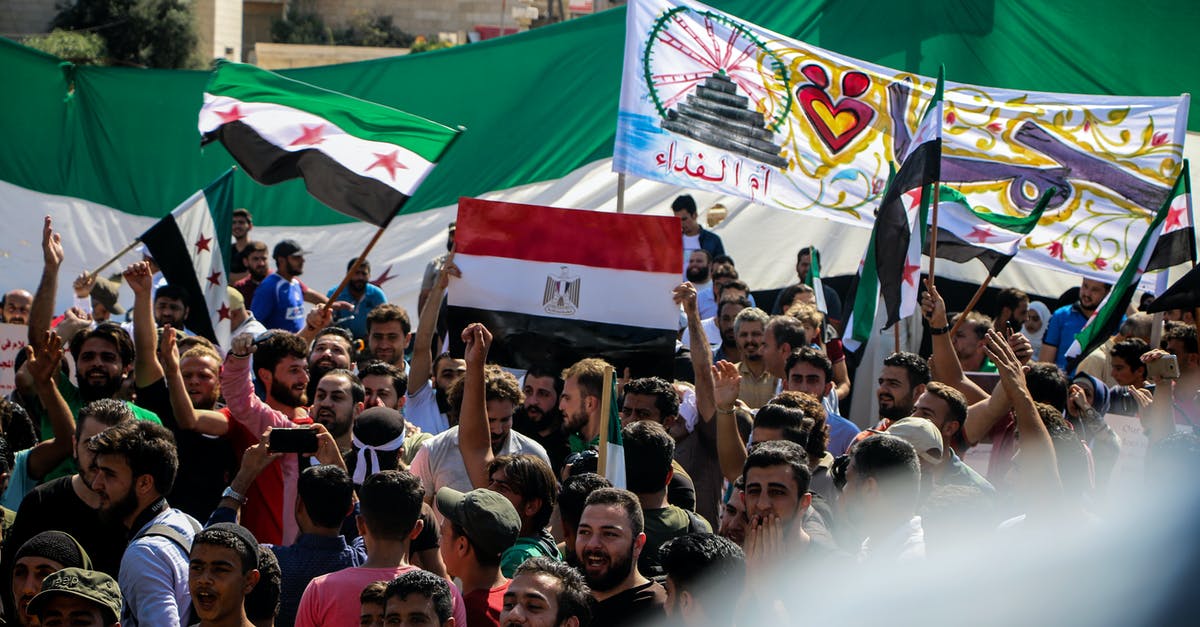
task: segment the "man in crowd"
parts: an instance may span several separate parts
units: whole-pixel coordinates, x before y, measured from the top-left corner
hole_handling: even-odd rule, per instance
[[[879,410],[878,425],[884,430],[889,421],[906,417],[912,414],[916,399],[922,394],[931,378],[928,363],[921,357],[912,353],[901,352],[892,354],[885,359],[877,391]]]
[[[437,280],[447,262],[454,247],[456,226],[456,221],[448,224],[446,247],[447,252],[430,261],[427,265],[424,272],[418,300],[418,309],[423,316],[430,292],[434,289]],[[439,310],[441,304],[440,299],[438,303]]]
[[[1025,323],[1030,302],[1029,296],[1023,291],[1017,288],[1009,287],[1000,290],[995,296],[994,305],[993,328],[998,332],[1003,334],[1006,330],[1015,333],[1020,331]]]
[[[231,232],[233,239],[230,249],[230,261],[229,265],[230,271],[228,283],[232,284],[244,278],[248,272],[245,257],[248,252],[252,243],[249,239],[249,234],[253,227],[252,216],[248,210],[244,208],[234,209],[231,225]]]
[[[1138,339],[1148,344],[1151,338],[1151,332],[1153,325],[1153,316],[1146,313],[1138,312],[1127,316],[1118,328],[1117,334],[1109,338],[1096,349],[1082,359],[1077,365],[1076,374],[1084,373],[1094,377],[1110,387],[1119,385],[1113,377],[1113,349],[1116,344],[1127,340]]]
[[[179,466],[172,434],[162,426],[144,421],[128,421],[109,428],[87,442],[97,468],[92,487],[100,495],[100,515],[107,520],[118,520],[128,531],[131,539],[122,558],[118,580],[126,601],[122,614],[122,625],[152,625],[181,623],[188,616],[191,603],[188,587],[188,550],[200,524],[182,511],[170,507],[165,497],[171,490]]]
[[[952,338],[953,346],[961,366],[962,370],[970,372],[995,372],[995,366],[988,361],[984,347],[986,334],[988,330],[993,328],[993,321],[985,315],[975,311],[966,313],[961,323],[957,322],[958,315],[950,320],[952,325],[959,324]]]
[[[559,400],[559,408],[564,418],[564,427],[567,431],[570,449],[574,453],[598,446],[599,442],[600,414],[603,382],[605,369],[611,366],[602,359],[586,358],[565,369],[561,376],[564,381],[563,390]]]
[[[1066,352],[1077,334],[1081,331],[1106,295],[1111,286],[1096,280],[1084,278],[1082,281],[1077,302],[1062,307],[1054,312],[1047,324],[1040,355],[1038,361],[1053,363],[1065,371],[1067,370]]]
[[[702,248],[698,248],[692,251],[687,259],[685,269],[685,276],[686,280],[696,286],[698,291],[709,288],[710,271],[710,267],[712,263],[712,255],[709,251]]]
[[[565,562],[575,567],[579,566],[575,545],[578,527],[587,499],[591,493],[601,488],[614,487],[607,479],[593,472],[584,472],[569,476],[563,481],[557,498],[558,512],[562,527],[562,533],[564,540],[559,546]]]
[[[692,195],[684,194],[675,198],[671,206],[672,211],[681,222],[683,237],[683,260],[686,267],[692,251],[699,249],[705,249],[713,257],[726,254],[721,237],[701,227],[697,219],[697,205]]]
[[[189,573],[188,584],[195,613],[201,627],[243,626],[250,624],[245,605],[246,598],[259,582],[261,574],[259,568],[259,546],[253,535],[243,527],[233,523],[217,523],[197,533],[193,541],[189,557]]]
[[[247,306],[252,306],[254,295],[257,289],[270,273],[267,243],[260,241],[251,241],[247,245],[242,254],[245,271],[244,276],[232,282],[232,287],[241,293]]]
[[[639,573],[637,565],[646,542],[641,506],[636,496],[628,491],[611,488],[595,490],[589,497],[578,527],[576,545],[577,557],[596,603],[594,608],[596,625],[639,625],[646,621],[652,622],[663,617],[666,598],[665,588]]]
[[[843,496],[848,520],[864,538],[858,553],[859,563],[882,563],[925,559],[925,542],[920,517],[915,515],[921,486],[921,474],[917,452],[908,442],[890,435],[882,434],[868,437],[856,444],[851,453]]]
[[[184,328],[189,314],[189,297],[187,291],[182,287],[168,284],[160,287],[153,293],[153,319],[156,326],[161,328],[169,325],[180,331],[186,332]]]
[[[766,568],[777,560],[779,551],[784,550],[795,552],[812,548],[814,544],[803,526],[804,517],[812,502],[813,497],[809,490],[811,474],[803,447],[795,442],[784,440],[770,440],[757,445],[747,455],[743,473],[745,510],[748,521],[745,546],[748,560],[757,568]]]
[[[792,316],[782,315],[771,316],[764,329],[762,355],[766,369],[777,383],[787,376],[786,363],[793,350],[804,347],[808,344],[804,327],[798,319]]]
[[[0,321],[10,324],[27,325],[29,320],[30,312],[33,301],[33,295],[25,289],[15,289],[3,295]]]
[[[451,627],[458,624],[454,621],[452,585],[443,578],[422,570],[412,570],[387,583],[382,595],[384,603],[383,620],[380,624],[395,625],[430,625],[436,627]]]
[[[305,321],[304,305],[305,299],[305,289],[298,277],[303,273],[306,254],[294,240],[287,239],[278,243],[275,247],[272,255],[276,263],[277,271],[263,279],[250,300],[250,305],[255,317],[269,329],[276,329],[296,333],[303,329]]]
[[[501,571],[501,554],[516,541],[523,523],[512,503],[502,495],[489,489],[478,489],[465,493],[449,488],[442,488],[436,493],[437,508],[444,518],[440,550],[449,574],[460,581],[469,626],[498,625],[504,596],[510,582]]]
[[[359,594],[365,586],[375,581],[390,580],[416,568],[408,563],[410,542],[419,535],[423,526],[419,519],[424,493],[420,480],[408,472],[388,470],[367,477],[359,493],[361,512],[357,520],[358,530],[365,540],[368,558],[361,566],[350,567],[313,579],[304,591],[297,613],[296,626],[301,627],[353,627],[359,623]],[[457,588],[452,588],[455,624],[467,624],[464,604]]]
[[[43,582],[49,574],[67,567],[82,568],[92,568],[90,558],[80,545],[68,534],[58,531],[44,531],[23,543],[15,553],[15,562],[12,566],[12,597],[16,603],[16,617],[22,625],[34,625],[33,614],[29,609],[30,602],[41,590]]]
[[[741,352],[738,347],[735,325],[736,319],[742,310],[751,307],[749,300],[740,296],[724,296],[719,303],[716,323],[719,333],[720,345],[713,355],[714,362],[723,360],[736,363],[742,360]]]
[[[751,409],[757,409],[767,402],[775,394],[778,382],[766,365],[764,358],[766,328],[770,318],[764,311],[752,306],[740,312],[735,320],[734,331],[742,361],[737,364],[737,371],[741,378],[739,399]]]
[[[513,429],[531,438],[545,449],[556,477],[560,472],[564,461],[570,451],[567,435],[563,428],[563,416],[558,407],[559,399],[563,390],[563,382],[558,373],[535,366],[527,371],[523,379],[522,390],[524,397],[524,402],[517,410],[513,420]]]
[[[119,295],[119,284],[111,280],[84,272],[75,279],[73,286],[75,295],[74,306],[85,313],[89,313],[94,323],[99,323],[109,321],[113,315],[125,315],[125,309],[118,303]]]
[[[329,372],[322,377],[317,385],[312,405],[309,411],[313,421],[326,427],[337,442],[340,451],[349,452],[352,447],[352,429],[355,419],[364,411],[365,389],[358,377],[348,370],[337,369]]]
[[[815,348],[807,346],[792,351],[786,362],[786,377],[783,383],[783,390],[806,393],[818,399],[824,399],[833,389],[833,366],[826,354]],[[825,421],[829,428],[829,437],[826,449],[836,457],[844,453],[860,431],[856,425],[844,417],[827,411]]]
[[[450,420],[447,414],[449,406],[447,393],[451,385],[465,370],[465,361],[451,356],[448,352],[438,354],[435,344],[441,301],[451,278],[461,274],[453,260],[453,252],[445,261],[431,289],[429,298],[421,311],[418,327],[415,336],[411,367],[408,373],[407,403],[405,412],[407,419],[423,431],[436,435],[449,428]]]
[[[746,577],[746,558],[742,549],[728,539],[708,533],[690,533],[669,541],[661,549],[660,559],[666,574],[665,587],[667,593],[666,612],[686,626],[735,625],[739,599]]]
[[[334,326],[330,326],[320,330],[313,340],[312,347],[308,355],[309,386],[306,391],[309,400],[314,400],[317,385],[326,374],[336,369],[350,370],[354,362],[354,340],[346,329]]]
[[[811,268],[813,247],[807,246],[798,249],[795,270],[799,285],[808,285],[810,268]],[[823,294],[826,306],[824,313],[835,319],[841,314],[842,304],[840,295],[828,284],[822,282]],[[772,310],[772,314],[784,314],[791,303],[783,303],[783,296],[790,291],[786,289],[780,291]],[[820,251],[816,249],[818,260],[820,259]]]
[[[231,333],[229,337],[235,337],[244,333],[257,336],[267,331],[266,327],[254,317],[253,313],[247,309],[244,294],[233,286],[228,286],[227,291],[229,299],[229,309]]]
[[[504,608],[500,616],[500,624],[504,627],[519,625],[554,627],[589,627],[593,624],[592,617],[590,591],[578,570],[560,562],[544,558],[532,558],[518,568],[504,596]]]
[[[36,616],[40,624],[48,627],[62,625],[87,625],[91,627],[118,627],[123,600],[121,592],[115,580],[105,573],[79,568],[65,568],[49,575],[43,582],[41,591],[29,603],[31,616]]]
[[[384,406],[390,409],[399,410],[405,405],[405,395],[407,387],[407,377],[404,372],[395,366],[379,360],[372,360],[359,367],[358,372],[365,391],[364,403],[366,407]]]
[[[365,259],[358,267],[334,302],[333,309],[337,312],[334,319],[334,324],[349,330],[355,339],[364,339],[368,336],[367,323],[368,314],[377,307],[387,302],[387,298],[382,289],[370,282],[371,264]],[[347,271],[354,267],[357,257],[348,262]],[[329,290],[327,296],[333,299],[335,287]]]
[[[509,500],[519,515],[521,524],[518,538],[503,550],[500,563],[502,575],[510,578],[519,565],[529,558],[539,556],[561,559],[555,539],[548,529],[557,499],[557,482],[552,470],[546,462],[535,455],[521,455],[503,455],[495,458],[488,465],[489,482],[487,487]]]

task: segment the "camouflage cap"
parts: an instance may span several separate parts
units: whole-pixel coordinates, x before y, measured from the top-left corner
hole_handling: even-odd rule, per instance
[[[57,594],[71,595],[98,604],[104,613],[108,624],[115,623],[119,620],[122,606],[122,598],[120,590],[115,580],[105,573],[77,568],[66,568],[55,572],[45,578],[42,583],[42,589],[28,604],[28,614],[40,616],[48,602]]]

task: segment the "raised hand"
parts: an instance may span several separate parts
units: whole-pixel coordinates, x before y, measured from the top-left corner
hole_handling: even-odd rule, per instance
[[[460,269],[455,265],[454,261],[455,251],[452,249],[449,253],[439,273],[435,286],[438,290],[444,290],[448,287],[451,276],[461,278],[462,274]]]
[[[482,323],[472,323],[463,330],[461,338],[465,346],[464,358],[468,365],[481,365],[486,362],[488,351],[493,340],[493,336]]]
[[[1006,391],[1011,398],[1015,398],[1026,386],[1025,375],[1022,365],[1005,339],[993,329],[988,329],[986,337],[985,350],[993,363],[996,367]]]
[[[327,304],[321,304],[313,308],[306,316],[306,326],[317,331],[324,329],[330,325],[332,321],[332,310]],[[350,309],[354,306],[350,303],[345,303]]]
[[[32,346],[25,346],[28,358],[26,366],[28,372],[37,384],[44,384],[52,382],[60,364],[63,353],[63,342],[60,336],[52,332],[45,332],[45,338],[41,344],[40,348],[36,349]]]
[[[42,245],[44,262],[46,266],[56,269],[60,267],[63,261],[65,256],[61,241],[61,234],[54,232],[51,216],[45,216],[42,238]]]
[[[948,324],[948,320],[945,303],[931,280],[927,278],[925,284],[927,289],[921,296],[921,306],[922,314],[932,327],[939,328],[944,327]]]
[[[246,357],[255,352],[256,348],[254,342],[255,336],[249,333],[243,333],[232,338],[231,343],[230,354],[239,357]]]
[[[1023,365],[1028,363],[1033,358],[1033,351],[1032,346],[1028,338],[1022,333],[1008,331],[1006,340],[1009,347],[1011,348],[1019,362]]]
[[[740,393],[740,376],[736,365],[722,359],[712,367],[714,382],[714,394],[717,407],[719,411],[733,411]]]
[[[126,282],[136,295],[149,294],[152,288],[152,274],[149,264],[143,260],[132,264],[125,269],[123,276]]]
[[[684,282],[673,289],[673,300],[677,305],[681,305],[687,314],[691,314],[696,311],[697,305],[697,292],[695,286],[689,282]]]
[[[179,372],[180,362],[180,357],[177,348],[177,332],[170,325],[166,325],[163,330],[157,350],[159,361],[167,375],[173,375]]]
[[[96,281],[96,276],[86,272],[80,274],[73,282],[74,293],[77,298],[84,298],[88,297]]]

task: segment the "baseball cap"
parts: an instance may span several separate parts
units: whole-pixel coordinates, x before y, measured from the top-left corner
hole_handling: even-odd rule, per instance
[[[102,277],[97,277],[93,286],[90,292],[90,296],[114,314],[120,315],[125,313],[125,309],[118,303],[119,291],[119,287],[117,283]]]
[[[51,598],[57,594],[71,595],[98,604],[106,615],[106,623],[114,623],[119,620],[122,604],[122,595],[116,582],[106,573],[72,567],[53,572],[43,580],[41,591],[29,602],[28,611],[31,615],[40,615]]]
[[[301,256],[308,254],[306,251],[302,250],[298,243],[294,240],[290,239],[285,239],[275,245],[272,256],[275,258],[300,255]]]
[[[903,439],[914,447],[919,456],[931,464],[937,465],[943,461],[943,439],[937,427],[929,420],[923,418],[910,416],[896,421],[890,424],[884,433]]]
[[[245,309],[245,302],[243,294],[237,289],[232,286],[227,286],[227,293],[229,300],[229,308],[234,311]]]
[[[437,491],[436,500],[438,509],[444,517],[461,527],[472,543],[482,551],[498,556],[514,544],[519,536],[522,524],[519,515],[510,501],[499,493],[486,489],[477,489],[464,493],[448,488],[442,488]]]

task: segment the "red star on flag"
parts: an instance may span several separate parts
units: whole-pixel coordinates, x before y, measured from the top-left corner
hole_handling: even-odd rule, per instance
[[[969,239],[972,239],[981,243],[986,243],[990,241],[989,238],[997,238],[999,237],[988,228],[972,227],[972,231],[965,236]]]
[[[220,286],[220,280],[222,273],[218,271],[214,271],[207,279],[212,285],[216,286]]]
[[[302,125],[302,135],[288,145],[291,146],[296,146],[300,145],[307,146],[315,145],[324,142],[325,138],[322,135],[327,124],[318,124],[314,126]]]
[[[920,264],[911,264],[906,261],[903,271],[903,280],[910,285],[915,286],[915,276],[920,271]]]
[[[389,265],[380,276],[369,282],[378,287],[382,287],[382,285],[391,279],[396,278],[395,276],[390,275],[391,265]]]
[[[226,303],[222,303],[221,307],[217,311],[219,318],[218,322],[231,319],[231,311]]]
[[[1184,227],[1182,219],[1186,210],[1186,205],[1181,202],[1178,206],[1173,205],[1169,208],[1164,231],[1168,231]]]
[[[210,244],[213,238],[208,238],[202,233],[198,239],[195,244],[197,254],[202,251],[210,251]]]
[[[910,198],[909,205],[909,210],[917,208],[920,204],[922,196],[922,189],[918,187],[904,194]]]
[[[245,116],[240,112],[239,105],[235,105],[229,110],[224,112],[218,111],[215,112],[220,119],[222,124],[233,122],[244,118]]]
[[[396,170],[403,169],[407,169],[407,167],[399,162],[398,155],[398,149],[389,154],[372,153],[378,159],[365,169],[368,171],[377,167],[382,167],[388,171],[390,177],[394,182]]]

